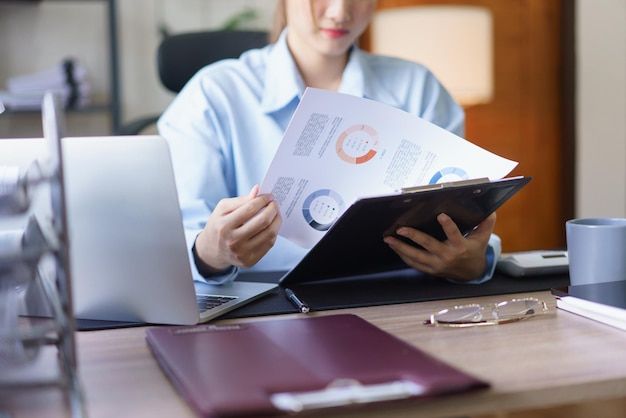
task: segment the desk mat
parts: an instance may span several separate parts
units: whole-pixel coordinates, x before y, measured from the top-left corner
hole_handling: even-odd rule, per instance
[[[557,287],[570,284],[568,274],[522,277],[518,278],[498,273],[489,281],[480,285],[472,284],[454,283],[438,278],[410,275],[402,271],[397,274],[382,278],[360,279],[346,279],[303,284],[292,288],[299,298],[306,302],[313,311],[349,308],[426,301],[484,296],[549,290],[553,287]],[[294,306],[287,300],[281,288],[271,293],[224,315],[222,319],[237,318],[298,312]],[[265,274],[257,276],[246,275],[244,280],[277,281],[276,275]]]
[[[308,303],[312,311],[339,309],[449,299],[549,290],[554,287],[569,286],[569,278],[568,274],[560,275],[534,276],[515,278],[497,272],[491,280],[480,285],[472,284],[453,283],[443,279],[420,276],[404,271],[391,273],[382,278],[378,276],[370,278],[345,279],[303,284],[292,288],[302,300]],[[287,299],[280,288],[263,297],[223,315],[220,319],[230,319],[291,313],[298,313],[297,309]],[[107,329],[146,325],[139,323],[76,319],[76,328],[80,331]],[[239,280],[277,283],[283,272],[241,274]]]

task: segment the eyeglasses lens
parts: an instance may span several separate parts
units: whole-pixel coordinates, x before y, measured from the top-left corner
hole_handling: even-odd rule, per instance
[[[540,301],[535,299],[522,299],[518,300],[513,300],[500,303],[493,310],[494,317],[502,319],[517,317],[523,317],[527,315],[531,315],[536,314],[540,304]]]
[[[436,314],[433,318],[438,322],[444,323],[465,322],[479,322],[482,318],[482,309],[480,306],[469,305],[465,306],[460,306],[444,310]]]

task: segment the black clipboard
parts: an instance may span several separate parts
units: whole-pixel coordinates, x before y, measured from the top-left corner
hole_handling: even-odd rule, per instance
[[[283,287],[291,287],[297,284],[358,276],[368,276],[407,268],[406,264],[383,242],[383,237],[392,233],[401,225],[410,226],[423,231],[443,241],[446,237],[436,218],[441,213],[446,213],[454,220],[462,233],[467,234],[508,200],[532,179],[528,176],[520,176],[491,181],[484,179],[432,185],[408,190],[398,194],[378,197],[371,197],[359,199],[344,212],[322,238],[297,265],[285,274],[278,282]]]

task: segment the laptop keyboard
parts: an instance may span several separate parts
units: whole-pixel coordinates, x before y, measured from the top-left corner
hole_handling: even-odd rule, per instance
[[[212,295],[197,295],[197,299],[198,305],[200,312],[204,312],[208,310],[213,309],[222,305],[230,301],[237,299],[237,296]]]

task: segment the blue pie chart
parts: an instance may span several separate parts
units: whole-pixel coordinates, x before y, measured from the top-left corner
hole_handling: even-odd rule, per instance
[[[329,229],[342,212],[344,207],[344,203],[342,197],[334,191],[329,189],[320,189],[308,195],[303,204],[302,213],[306,222],[313,228],[320,231],[325,231]]]

